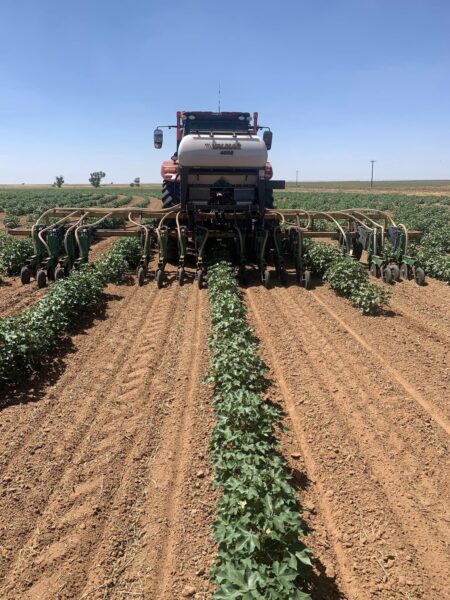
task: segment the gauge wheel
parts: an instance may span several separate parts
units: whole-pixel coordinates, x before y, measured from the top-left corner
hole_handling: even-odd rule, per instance
[[[56,280],[64,278],[66,276],[66,272],[64,268],[65,267],[57,267],[55,271],[55,278]]]
[[[425,273],[423,269],[419,267],[415,267],[414,277],[416,282],[419,286],[423,286],[425,283]]]
[[[199,269],[198,271],[197,269],[197,278],[198,288],[201,289],[204,287],[204,273],[203,269]]]
[[[304,285],[305,289],[310,289],[311,273],[309,270],[305,270],[304,275]]]
[[[163,281],[164,273],[162,269],[157,269],[156,273],[156,277],[155,277],[158,289],[161,289],[163,285]]]
[[[47,282],[47,276],[45,271],[41,269],[39,269],[36,274],[36,280],[38,288],[43,288],[46,286]]]
[[[21,268],[20,277],[21,282],[24,286],[25,285],[30,283],[31,275],[31,271],[28,266],[25,266]]]
[[[145,270],[143,266],[140,266],[137,270],[137,278],[138,284],[140,287],[143,286],[145,278]]]
[[[393,276],[391,268],[388,266],[386,266],[383,270],[383,281],[387,284],[392,284],[393,280]]]
[[[47,269],[47,274],[48,280],[53,281],[55,280],[55,267],[53,266],[49,266]]]
[[[409,269],[407,263],[402,263],[400,267],[400,276],[402,280],[407,281],[409,278]]]

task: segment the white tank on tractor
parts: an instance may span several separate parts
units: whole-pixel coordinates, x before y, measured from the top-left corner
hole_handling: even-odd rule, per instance
[[[210,133],[196,133],[187,135],[182,138],[178,150],[178,160],[181,167],[205,168],[232,168],[265,169],[268,156],[267,147],[262,138],[257,135],[249,133],[241,134],[225,134],[212,132]]]

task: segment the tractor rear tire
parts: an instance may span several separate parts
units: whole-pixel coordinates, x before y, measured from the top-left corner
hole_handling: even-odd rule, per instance
[[[180,193],[179,186],[177,183],[170,181],[163,181],[162,186],[162,208],[169,208],[176,205],[180,203]]]
[[[20,278],[22,284],[25,285],[30,283],[31,275],[31,271],[28,266],[21,267]]]
[[[178,244],[176,239],[170,236],[167,240],[167,261],[170,263],[178,263],[179,259],[179,251]]]

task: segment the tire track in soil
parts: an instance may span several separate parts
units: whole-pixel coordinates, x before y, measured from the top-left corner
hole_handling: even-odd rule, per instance
[[[4,443],[0,459],[1,473],[7,475],[8,461],[13,457],[17,460],[17,453],[22,446],[26,455],[31,447],[33,451],[41,449],[40,443],[42,435],[40,428],[44,420],[67,418],[67,411],[73,412],[72,423],[84,420],[85,414],[77,417],[72,402],[62,412],[61,403],[67,395],[77,396],[77,388],[80,384],[84,385],[92,377],[97,390],[101,390],[103,385],[108,381],[111,372],[119,365],[127,350],[128,337],[138,333],[147,308],[146,303],[141,303],[129,319],[130,306],[134,301],[135,288],[126,286],[110,286],[105,289],[108,296],[119,299],[119,305],[108,311],[107,318],[96,323],[94,327],[87,330],[86,335],[75,336],[75,344],[76,356],[70,355],[65,359],[66,370],[53,387],[50,383],[45,386],[42,397],[31,387],[12,391],[4,400],[24,404],[20,411],[14,406],[4,408],[0,414],[0,426]],[[114,355],[104,369],[99,372],[92,370],[92,365],[101,364],[105,353],[105,343],[108,350],[114,349]],[[153,290],[151,296],[155,301],[157,296]],[[27,402],[36,402],[28,407]],[[59,393],[64,393],[62,399]]]
[[[51,537],[55,537],[55,528],[59,539],[63,525],[57,526],[47,523],[52,515],[64,514],[64,496],[61,492],[68,464],[73,463],[72,471],[80,470],[81,466],[92,462],[88,455],[85,460],[76,460],[77,455],[84,447],[89,449],[98,421],[105,418],[105,405],[114,413],[121,412],[109,398],[110,402],[102,389],[118,379],[125,367],[120,364],[128,365],[127,356],[130,346],[134,347],[144,324],[153,318],[161,326],[169,325],[172,295],[178,297],[174,287],[159,292],[154,288],[150,291],[146,286],[132,292],[127,306],[115,317],[119,319],[113,324],[118,326],[123,318],[129,327],[113,327],[113,339],[105,337],[105,323],[100,323],[99,334],[90,345],[96,347],[95,355],[82,357],[91,365],[86,374],[74,364],[76,375],[69,378],[71,386],[61,385],[62,393],[56,404],[50,403],[50,414],[43,413],[40,425],[49,424],[44,430],[44,439],[40,429],[30,437],[24,432],[20,437],[26,440],[20,452],[14,455],[10,473],[26,472],[25,489],[30,489],[29,480],[38,486],[31,494],[13,488],[8,491],[0,506],[3,523],[14,523],[14,528],[4,528],[10,535],[10,540],[5,540],[5,546],[8,550],[5,568],[10,572],[9,582],[14,579],[14,571],[11,567],[11,559],[16,558],[16,572],[23,567],[24,552],[13,548],[25,544],[33,557],[45,543],[39,523],[45,522],[44,527]],[[105,342],[114,347],[116,353],[110,361],[105,353]],[[48,506],[52,498],[61,507],[50,510]],[[31,584],[29,578],[20,576],[25,588]],[[30,524],[30,514],[36,514],[37,524]],[[159,311],[151,311],[159,297]],[[161,311],[164,307],[165,318],[161,320]],[[92,358],[97,358],[99,362],[92,365]],[[83,392],[87,392],[87,398],[83,400]],[[114,394],[115,386],[109,393]],[[27,564],[25,571],[31,568]]]
[[[23,285],[20,281],[20,277],[3,277],[5,283],[0,283],[0,318],[11,316],[29,307],[46,294],[48,287],[39,289],[33,279],[28,285]],[[103,239],[98,242],[92,247],[89,258],[92,261],[96,260],[99,256],[109,248],[112,243],[112,239]]]
[[[423,416],[421,408],[397,386],[396,392],[412,411],[413,417],[397,422],[399,402],[389,402],[392,386],[389,380],[380,382],[367,372],[363,361],[371,359],[364,350],[338,338],[335,329],[305,292],[297,288],[293,290],[284,289],[247,291],[247,297],[267,361],[271,365],[304,459],[307,474],[314,483],[312,503],[319,508],[317,519],[312,517],[312,524],[320,534],[311,538],[320,559],[326,564],[331,558],[324,552],[323,529],[331,537],[337,562],[338,582],[349,598],[423,598],[424,589],[439,591],[435,597],[444,597],[446,553],[444,532],[445,518],[439,493],[448,489],[439,477],[445,440],[442,431],[431,422],[430,426],[436,445],[427,448],[427,429],[423,426],[415,432],[414,426]],[[412,482],[422,464],[426,471],[419,489],[402,485],[404,466]],[[432,506],[423,505],[431,498]],[[419,449],[413,446],[419,440]]]
[[[187,584],[196,590],[197,598],[210,597],[209,569],[214,559],[214,548],[209,529],[214,513],[215,496],[211,491],[211,474],[208,470],[208,447],[213,421],[208,391],[198,381],[207,366],[207,328],[205,320],[206,293],[195,289],[192,293],[195,305],[186,308],[184,330],[174,332],[178,350],[172,353],[164,363],[164,370],[159,377],[161,394],[171,388],[170,407],[164,411],[158,430],[157,445],[142,477],[143,485],[135,509],[135,535],[133,549],[124,554],[123,566],[106,550],[107,559],[96,557],[95,562],[100,565],[107,563],[109,571],[121,573],[107,597],[119,597],[122,593],[141,598],[180,598]],[[104,572],[104,568],[99,573],[93,570],[86,586],[86,597],[94,597],[101,584],[99,575]]]
[[[198,375],[207,362],[207,328],[205,324],[205,293],[172,285],[160,291],[145,286],[131,292],[124,307],[113,316],[111,330],[101,321],[81,362],[79,368],[97,358],[87,376],[66,374],[68,387],[59,382],[62,393],[56,406],[43,400],[37,406],[47,406],[40,423],[45,435],[40,446],[41,428],[29,444],[27,437],[31,432],[26,420],[22,425],[26,445],[12,455],[11,472],[25,472],[25,492],[12,488],[17,497],[0,499],[0,518],[9,537],[5,542],[3,572],[6,576],[0,587],[0,596],[7,598],[77,598],[86,593],[89,598],[122,597],[126,593],[139,594],[138,581],[150,574],[149,586],[156,584],[152,574],[153,564],[148,562],[147,535],[153,535],[152,546],[160,544],[169,529],[170,533],[162,557],[158,551],[155,560],[174,575],[166,575],[167,598],[173,598],[172,591],[189,582],[199,590],[199,597],[209,597],[208,571],[215,555],[209,529],[214,513],[214,494],[210,491],[211,475],[208,471],[208,445],[213,421],[208,392],[204,386],[197,395]],[[171,472],[174,479],[157,511],[151,513],[154,477],[166,477]],[[97,347],[93,357],[88,354],[97,342],[120,348],[111,360]],[[167,467],[166,449],[175,454],[173,469]],[[103,378],[96,383],[95,372],[102,373],[101,365],[108,367]],[[134,324],[123,329],[119,323],[129,318]],[[196,345],[200,354],[191,364],[192,352]],[[76,421],[78,413],[87,402],[88,406]],[[12,522],[15,526],[9,530],[6,524]],[[29,493],[31,481],[36,489]],[[17,427],[9,433],[15,437]]]
[[[430,341],[420,337],[413,337],[409,331],[402,331],[396,327],[395,321],[383,330],[383,338],[380,337],[380,330],[374,326],[371,330],[370,337],[376,339],[379,345],[383,348],[387,358],[383,356],[375,349],[374,345],[367,342],[367,330],[363,327],[359,333],[347,322],[351,320],[355,322],[360,315],[346,320],[339,315],[329,304],[330,290],[320,290],[309,294],[323,310],[322,314],[328,313],[339,326],[343,330],[353,338],[361,349],[375,358],[380,372],[385,371],[428,413],[443,430],[446,434],[450,434],[450,422],[444,411],[448,411],[448,404],[445,400],[445,396],[448,389],[450,365],[449,360],[450,356],[448,344],[435,341],[430,345]],[[427,396],[433,398],[432,402],[425,398],[423,394],[413,385],[399,372],[405,370],[423,387],[427,385]],[[441,394],[436,394],[436,385],[440,385],[442,389]],[[410,346],[420,351],[420,356],[410,350]],[[395,338],[396,346],[392,348],[389,341]],[[396,368],[392,365],[400,359],[402,363]],[[409,369],[404,368],[411,361],[413,366]],[[420,373],[424,372],[423,382],[420,379]],[[408,321],[407,317],[402,322]]]

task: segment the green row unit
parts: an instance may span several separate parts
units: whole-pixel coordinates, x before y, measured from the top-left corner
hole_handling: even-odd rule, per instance
[[[23,284],[28,284],[34,278],[39,288],[45,287],[47,280],[53,280],[62,278],[68,275],[72,269],[77,268],[81,265],[88,262],[89,251],[93,241],[95,232],[93,228],[88,226],[75,227],[69,224],[60,224],[50,227],[43,224],[38,224],[32,228],[32,238],[34,249],[34,254],[26,264],[22,266],[20,277]]]

